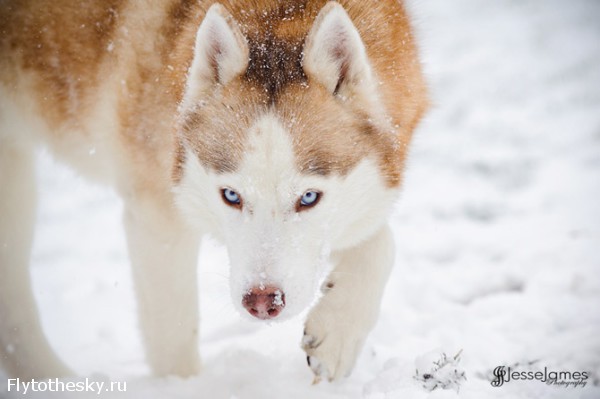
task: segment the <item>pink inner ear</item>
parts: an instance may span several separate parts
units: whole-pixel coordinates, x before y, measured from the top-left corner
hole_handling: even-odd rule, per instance
[[[233,18],[228,22],[228,13],[216,2],[208,11],[196,35],[195,56],[189,76],[197,81],[191,81],[189,86],[196,95],[198,90],[203,90],[216,83],[226,84],[228,80],[232,78],[237,74],[243,72],[247,62],[243,53],[248,51],[245,40]]]
[[[344,18],[344,15],[335,14],[336,11],[332,10],[324,19],[321,25],[318,29],[319,31],[316,35],[316,40],[322,42],[322,48],[326,51],[328,59],[336,65],[338,75],[333,94],[338,95],[344,85],[350,82],[354,68],[356,45],[353,40],[353,33]]]
[[[349,72],[350,64],[350,56],[347,45],[347,39],[345,35],[341,34],[340,35],[339,41],[337,41],[331,50],[332,55],[334,59],[338,60],[339,66],[339,78],[333,93],[334,95],[338,94],[340,87],[344,83]]]
[[[217,39],[217,34],[212,29],[211,34],[210,46],[208,50],[210,52],[206,55],[208,56],[210,68],[212,69],[215,79],[219,82],[221,81],[220,77],[218,61],[223,52],[223,47],[221,43]]]

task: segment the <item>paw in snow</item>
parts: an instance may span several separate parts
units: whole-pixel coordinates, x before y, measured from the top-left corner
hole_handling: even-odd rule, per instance
[[[421,356],[416,359],[416,374],[414,377],[417,381],[421,382],[423,387],[429,391],[433,391],[437,388],[448,389],[453,389],[458,392],[460,388],[460,384],[466,379],[465,371],[459,367],[460,357],[462,350],[452,357],[449,357],[444,353],[437,351],[433,351]]]
[[[349,375],[352,370],[368,333],[370,329],[352,327],[342,324],[340,320],[333,318],[309,317],[306,323],[304,334],[302,341],[302,347],[307,354],[307,361],[315,376],[313,384],[319,383],[323,378],[332,381]]]

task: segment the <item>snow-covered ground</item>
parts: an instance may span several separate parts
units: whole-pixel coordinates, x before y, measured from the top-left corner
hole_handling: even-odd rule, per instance
[[[380,322],[371,335],[351,377],[339,383],[311,385],[312,377],[299,344],[302,333],[302,320],[268,326],[242,320],[233,309],[228,294],[226,253],[216,243],[205,241],[200,263],[203,374],[189,380],[148,378],[136,326],[135,304],[120,218],[121,203],[109,190],[90,185],[43,153],[40,158],[41,197],[32,273],[45,329],[58,353],[78,372],[101,381],[127,381],[127,393],[102,393],[101,398],[387,398],[600,398],[600,2],[579,0],[519,1],[425,0],[409,4],[415,18],[434,105],[415,138],[403,193],[392,221],[397,240],[397,263],[385,295]],[[495,388],[490,383],[495,366],[518,364],[517,370],[587,371],[590,375],[585,388],[557,387],[537,381],[512,381]],[[428,366],[444,352],[450,361],[461,350],[460,361],[454,364],[467,380],[442,369],[424,381]],[[57,398],[98,397],[97,393],[45,394],[24,397]],[[0,374],[0,397],[20,398],[24,395],[6,391],[6,378]],[[425,389],[445,377],[453,381],[449,389]]]

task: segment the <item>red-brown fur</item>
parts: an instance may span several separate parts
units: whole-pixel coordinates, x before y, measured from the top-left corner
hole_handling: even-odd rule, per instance
[[[118,91],[118,130],[116,140],[131,171],[128,180],[143,190],[160,184],[164,189],[168,184],[174,156],[183,154],[176,146],[177,106],[182,98],[187,70],[191,62],[196,31],[212,1],[156,1],[143,4],[117,1],[73,3],[69,1],[14,1],[4,6],[0,13],[0,55],[0,79],[9,88],[18,75],[32,76],[37,106],[55,135],[65,131],[60,126],[76,127],[87,117],[106,76],[118,76],[122,84],[113,88]],[[398,185],[406,149],[415,126],[427,106],[426,94],[409,21],[401,4],[395,0],[372,2],[340,0],[360,32],[371,62],[380,81],[384,104],[398,129],[400,145],[394,145],[383,135],[367,131],[372,128],[354,117],[346,122],[365,133],[358,140],[376,147],[390,185]],[[283,114],[296,114],[305,124],[298,125],[296,142],[300,168],[307,168],[309,164],[330,165],[340,143],[335,134],[323,136],[323,132],[331,132],[340,126],[337,116],[330,121],[313,118],[318,115],[340,115],[340,110],[318,86],[308,81],[309,89],[303,90],[293,81],[276,89]],[[238,22],[250,42],[261,43],[267,38],[301,46],[315,17],[326,1],[227,0],[222,3]],[[340,171],[348,170],[365,151],[348,151],[334,163]],[[248,97],[248,81],[231,85],[230,98]],[[151,18],[141,14],[148,9],[152,9]],[[323,112],[316,114],[308,109],[312,106]],[[297,57],[298,48],[288,56]],[[139,15],[127,11],[136,8]],[[271,101],[265,98],[255,101]]]

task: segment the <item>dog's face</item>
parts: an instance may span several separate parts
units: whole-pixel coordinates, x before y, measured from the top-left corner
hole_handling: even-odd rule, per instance
[[[194,60],[189,74],[186,95],[182,104],[177,181],[177,200],[187,219],[201,231],[213,234],[226,243],[231,263],[231,292],[234,304],[260,319],[292,317],[307,307],[315,298],[319,285],[328,273],[327,261],[331,252],[355,245],[380,228],[394,201],[399,178],[398,164],[389,160],[398,154],[393,130],[385,123],[362,42],[351,22],[341,7],[325,7],[315,21],[302,52],[288,54],[287,59],[300,58],[295,70],[293,61],[285,71],[268,71],[256,67],[270,62],[262,55],[253,53],[254,44],[243,36],[232,20],[220,6],[212,6],[199,29]],[[286,42],[271,51],[281,54]]]

